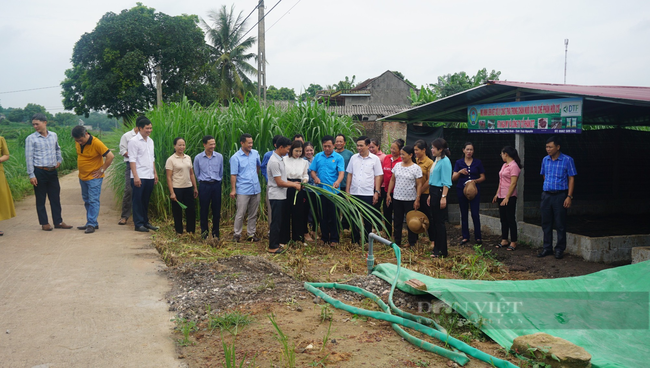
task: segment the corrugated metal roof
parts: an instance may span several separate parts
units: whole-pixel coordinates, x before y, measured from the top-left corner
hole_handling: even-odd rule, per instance
[[[537,83],[502,81],[491,81],[490,83],[518,88],[537,90],[542,90],[561,93],[569,93],[577,95],[600,97],[613,98],[629,100],[646,101],[650,102],[650,87],[620,86],[588,86],[582,85],[560,84]]]
[[[371,105],[367,106],[355,105],[350,106],[332,106],[328,107],[328,111],[340,115],[350,116],[359,115],[369,115],[386,116],[396,114],[405,110],[406,110],[412,107],[408,105]]]
[[[645,125],[650,124],[650,87],[596,86],[566,85],[500,81],[490,81],[484,85],[470,89],[448,97],[392,115],[381,118],[386,121],[424,122],[428,121],[441,122],[467,122],[467,107],[471,105],[492,103],[513,102],[518,98],[522,101],[540,100],[557,98],[578,97],[584,97],[583,118],[583,124],[608,125]]]

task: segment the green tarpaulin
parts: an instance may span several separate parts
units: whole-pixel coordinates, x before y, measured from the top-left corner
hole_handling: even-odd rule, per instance
[[[430,294],[443,301],[469,320],[480,322],[485,333],[503,347],[510,348],[515,337],[541,332],[565,339],[587,350],[592,356],[592,365],[599,368],[612,367],[650,367],[650,261],[614,268],[583,276],[566,278],[517,281],[487,281],[436,279],[402,268],[397,286],[400,290],[413,294]],[[373,274],[390,283],[395,279],[396,264],[382,264],[375,267]],[[427,285],[426,293],[404,284],[408,279],[418,279]],[[440,309],[440,304],[421,303],[423,311]]]

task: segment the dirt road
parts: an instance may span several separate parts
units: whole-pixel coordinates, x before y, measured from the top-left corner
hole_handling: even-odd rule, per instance
[[[118,226],[119,214],[115,209],[113,196],[104,181],[98,230],[93,234],[86,234],[75,227],[85,224],[85,213],[76,172],[61,178],[61,196],[63,220],[76,228],[68,230],[55,229],[50,232],[42,231],[37,219],[33,195],[16,204],[17,217],[0,222],[0,229],[6,233],[0,239],[0,367],[37,367],[41,368],[78,367],[179,367],[183,364],[176,359],[174,342],[170,336],[173,314],[169,311],[163,295],[172,288],[166,276],[159,271],[165,267],[154,248],[150,244],[150,235],[133,231],[132,222],[125,226]]]

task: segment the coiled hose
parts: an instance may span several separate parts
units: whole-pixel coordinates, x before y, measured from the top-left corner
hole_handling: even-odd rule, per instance
[[[405,339],[414,345],[423,349],[443,356],[463,366],[469,362],[467,355],[488,363],[498,368],[517,368],[517,366],[507,361],[494,357],[475,348],[447,334],[445,330],[433,320],[405,312],[396,307],[392,301],[394,292],[399,276],[401,265],[401,252],[398,246],[374,234],[370,234],[371,244],[373,238],[391,246],[395,253],[397,261],[397,270],[394,281],[392,282],[388,299],[389,305],[385,303],[376,295],[364,289],[350,285],[334,283],[313,283],[305,282],[304,287],[310,292],[335,307],[346,311],[350,313],[390,322],[394,330]],[[370,299],[378,305],[382,311],[372,311],[348,305],[331,297],[317,288],[346,290],[354,292]],[[412,336],[399,326],[408,327],[437,339],[454,348],[454,351],[443,348]],[[371,246],[369,258],[374,263]],[[393,315],[391,311],[397,314]]]

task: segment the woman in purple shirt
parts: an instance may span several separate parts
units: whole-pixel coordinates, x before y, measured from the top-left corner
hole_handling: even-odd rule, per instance
[[[485,179],[484,168],[480,160],[473,158],[474,150],[474,145],[470,142],[465,142],[463,149],[464,156],[455,162],[454,168],[452,176],[452,181],[458,181],[456,186],[457,190],[457,195],[461,214],[462,238],[460,245],[464,245],[469,243],[468,209],[471,209],[471,213],[474,227],[475,244],[482,244],[481,229],[479,213],[480,197],[480,185]],[[477,192],[476,197],[470,201],[465,197],[464,192],[465,185],[472,181],[476,184]]]

